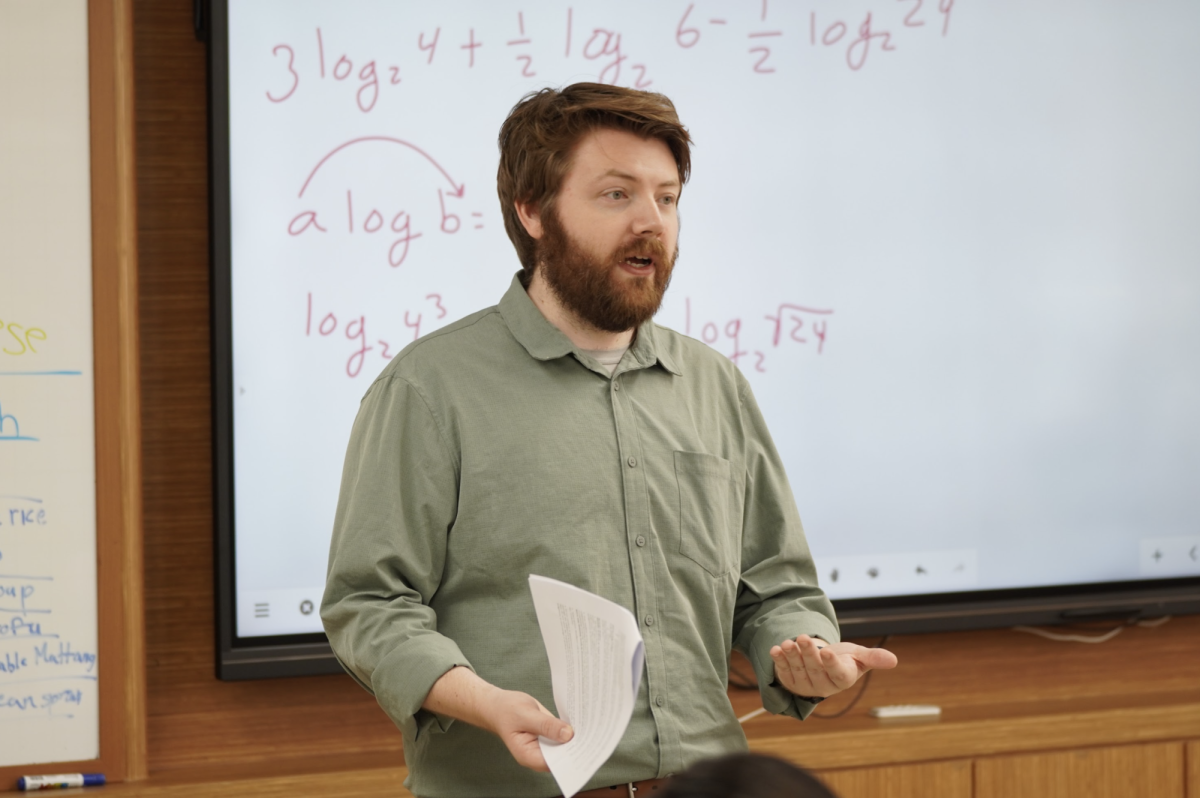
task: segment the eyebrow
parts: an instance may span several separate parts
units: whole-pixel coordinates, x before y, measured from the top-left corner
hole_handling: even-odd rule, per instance
[[[619,179],[627,180],[636,183],[638,179],[633,175],[614,169],[609,169],[597,178],[598,180],[610,177],[615,177]],[[681,185],[677,178],[676,179],[662,182],[658,185],[659,188],[670,187],[677,187]]]

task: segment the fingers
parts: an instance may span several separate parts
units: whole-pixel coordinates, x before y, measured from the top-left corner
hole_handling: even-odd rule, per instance
[[[804,667],[810,682],[817,691],[812,695],[829,696],[849,685],[842,683],[846,680],[835,678],[840,670],[838,658],[832,655],[827,644],[823,645],[805,635],[795,641]]]
[[[820,652],[827,676],[837,691],[843,690],[853,685],[862,673],[856,660],[834,646],[829,646]]]
[[[539,738],[543,737],[551,741],[566,742],[573,738],[574,732],[570,725],[555,716],[530,695],[516,691],[499,691],[494,709],[496,724],[492,729],[501,739],[519,765],[544,773],[549,771],[540,747]]]
[[[536,728],[532,730],[534,734],[561,743],[567,742],[574,736],[573,728],[568,724],[553,715],[543,708],[543,714],[536,723]]]
[[[510,718],[508,726],[511,732],[525,733],[557,742],[567,742],[574,736],[571,726],[554,715],[539,702],[528,694],[512,691],[512,704],[508,713]]]
[[[863,674],[872,669],[891,669],[899,663],[893,652],[882,649],[872,649],[849,643],[828,644],[802,634],[794,640],[786,640],[771,649],[770,654],[775,664],[777,678],[785,688],[797,695],[813,697],[826,697],[852,686]]]
[[[814,697],[831,695],[842,688],[831,679],[828,672],[831,663],[824,658],[830,656],[819,649],[823,647],[805,634],[794,640],[785,640],[778,646],[772,648],[770,654],[776,666],[777,677],[783,686],[795,694]]]
[[[785,641],[783,647],[788,660],[794,671],[801,670],[815,691],[812,695],[825,695],[828,688],[827,679],[817,646],[810,638],[797,638],[797,641]]]
[[[541,751],[537,736],[522,734],[511,740],[505,739],[506,744],[518,764],[529,769],[540,772],[549,772],[549,768]]]
[[[888,650],[877,648],[866,648],[856,659],[863,665],[870,669],[890,669],[898,666],[898,659],[895,654]]]

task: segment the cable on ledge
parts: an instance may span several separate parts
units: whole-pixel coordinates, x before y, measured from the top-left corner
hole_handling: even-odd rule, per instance
[[[752,719],[766,713],[768,711],[764,706],[738,718],[739,724],[743,724]]]
[[[1031,634],[1053,641],[1064,642],[1073,642],[1095,644],[1106,642],[1115,637],[1130,626],[1137,626],[1145,628],[1155,628],[1168,622],[1172,616],[1164,616],[1156,619],[1130,622],[1118,626],[1105,632],[1093,635],[1073,634],[1065,634],[1053,632],[1031,626],[1020,626],[1012,627],[1013,631]]]

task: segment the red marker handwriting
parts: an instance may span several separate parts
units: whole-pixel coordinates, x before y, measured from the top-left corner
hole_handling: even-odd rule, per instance
[[[532,39],[527,37],[525,32],[524,17],[523,12],[518,12],[517,17],[519,37],[506,42],[506,46],[511,47],[520,47],[524,48],[532,44]],[[537,73],[533,69],[533,55],[526,53],[520,53],[515,56],[515,60],[522,64],[521,77],[536,77]]]
[[[421,148],[409,142],[397,138],[382,136],[365,136],[356,138],[337,146],[318,161],[311,171],[301,187],[298,196],[302,198],[309,185],[320,169],[332,158],[337,154],[352,146],[370,142],[383,143],[398,145],[409,149],[420,155],[436,168],[446,179],[454,189],[450,193],[457,197],[462,197],[465,190],[465,185],[457,184],[439,162]]]
[[[283,102],[292,96],[299,84],[299,75],[296,71],[294,66],[295,56],[293,49],[288,45],[284,44],[279,44],[271,51],[274,55],[278,56],[281,51],[287,53],[287,70],[291,78],[291,82],[286,91],[280,97],[273,96],[271,92],[267,90],[267,96],[270,101],[276,103]]]
[[[343,323],[334,311],[315,310],[313,293],[309,292],[306,298],[305,337],[316,340],[325,339],[350,342],[349,354],[344,367],[344,372],[351,380],[362,374],[369,353],[376,352],[383,362],[391,359],[397,354],[391,340],[416,340],[420,337],[422,325],[427,313],[435,320],[444,319],[448,314],[441,294],[428,294],[423,304],[399,311],[395,318],[389,318],[390,326],[399,333],[402,327],[404,331],[398,339],[387,334],[389,339],[371,337],[368,333],[368,321],[365,314],[357,313],[344,314],[343,318],[349,320]]]
[[[382,234],[390,239],[387,250],[387,263],[393,268],[401,266],[407,259],[413,242],[424,234],[414,227],[413,215],[407,208],[387,207],[356,208],[354,190],[344,184],[338,195],[345,214],[345,226],[328,224],[329,220],[337,215],[337,210],[322,209],[321,197],[327,203],[330,198],[328,193],[312,192],[307,201],[287,222],[286,229],[290,237],[328,234],[332,230],[342,230],[349,236]],[[459,202],[465,195],[465,186],[454,181],[444,167],[425,150],[407,141],[386,136],[370,136],[354,139],[337,146],[318,161],[301,185],[297,198],[302,199],[309,195],[317,175],[330,164],[337,154],[351,147],[374,145],[393,149],[398,146],[418,154],[443,176],[451,188],[436,190],[439,231],[452,236],[462,228],[462,213],[469,211],[473,222],[472,229],[479,230],[484,228],[483,213],[462,208]],[[321,185],[328,186],[331,181],[345,181],[345,176],[325,177]]]
[[[778,348],[781,344],[814,345],[816,354],[821,355],[828,333],[828,318],[834,311],[786,303],[782,304],[764,317],[768,324],[748,324],[740,317],[706,320],[701,323],[693,319],[692,298],[685,298],[684,334],[696,337],[724,354],[740,368],[762,373],[766,372],[770,350]]]
[[[468,51],[469,55],[469,60],[468,67],[473,68],[475,61],[475,50],[483,44],[482,42],[476,42],[474,28],[471,28],[469,32],[469,41],[465,44],[461,45],[460,49],[464,49]]]

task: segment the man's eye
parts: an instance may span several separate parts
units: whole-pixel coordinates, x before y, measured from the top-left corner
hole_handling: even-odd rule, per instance
[[[620,190],[613,190],[607,193],[607,195],[610,198],[615,200],[620,199],[624,197],[624,192]]]
[[[676,198],[670,195],[662,197],[660,201],[664,204],[671,205],[675,204]]]

